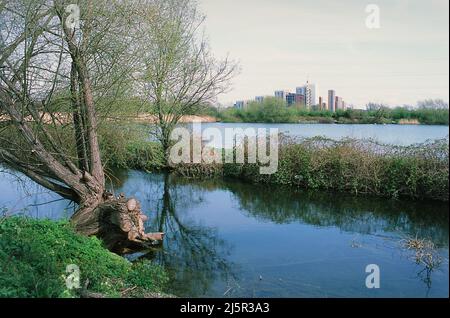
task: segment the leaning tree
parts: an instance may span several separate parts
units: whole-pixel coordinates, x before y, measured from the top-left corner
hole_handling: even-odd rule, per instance
[[[71,220],[78,232],[103,238],[110,249],[121,249],[134,245],[145,245],[162,238],[162,234],[145,234],[144,229],[144,216],[137,201],[120,196],[116,197],[106,191],[104,167],[102,163],[97,132],[98,119],[97,100],[120,85],[120,80],[133,72],[132,62],[133,52],[133,21],[128,18],[138,8],[133,1],[109,0],[81,0],[77,1],[49,0],[20,0],[0,1],[0,163],[21,173],[40,185],[78,204],[78,208]],[[62,94],[68,96],[65,111],[54,111]]]

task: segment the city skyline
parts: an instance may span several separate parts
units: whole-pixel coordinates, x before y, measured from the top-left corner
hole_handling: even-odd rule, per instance
[[[266,98],[274,97],[283,100],[286,104],[287,107],[296,106],[308,109],[327,110],[334,112],[339,109],[344,110],[342,109],[354,108],[354,104],[347,104],[345,100],[340,96],[336,95],[336,91],[333,89],[329,89],[325,98],[322,96],[317,94],[318,89],[318,85],[307,81],[304,85],[295,87],[295,93],[288,89],[280,90],[275,90],[274,95],[260,95],[256,96],[252,99],[237,100],[232,106],[238,109],[243,109],[253,102],[263,103]]]
[[[242,69],[241,74],[234,79],[233,90],[219,97],[219,103],[231,105],[236,100],[251,99],[256,96],[273,94],[273,88],[296,87],[296,83],[303,82],[307,79],[320,85],[317,95],[327,99],[328,89],[334,89],[347,97],[348,103],[362,109],[370,101],[392,105],[415,104],[419,100],[430,98],[449,100],[448,55],[448,1],[440,0],[423,1],[417,0],[383,0],[374,2],[380,7],[380,29],[369,29],[366,25],[367,14],[366,7],[370,2],[351,0],[336,2],[321,0],[316,1],[290,0],[273,1],[269,0],[248,0],[244,1],[230,0],[200,0],[201,8],[206,15],[205,31],[211,42],[211,46],[216,56],[221,57],[227,55],[239,61]]]

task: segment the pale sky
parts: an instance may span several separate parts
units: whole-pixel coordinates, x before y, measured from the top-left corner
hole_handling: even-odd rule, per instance
[[[333,89],[348,102],[360,108],[370,101],[392,104],[415,104],[419,100],[427,98],[440,98],[449,101],[449,0],[240,0],[199,0],[201,10],[207,15],[205,30],[214,53],[218,57],[229,56],[240,62],[241,72],[233,81],[232,91],[219,97],[219,101],[225,104],[240,100],[253,99],[258,95],[273,95],[275,90],[283,89],[295,91],[295,87],[304,84],[308,78],[319,86],[319,95],[326,97],[328,89]],[[368,29],[365,22],[368,15],[365,11],[367,4],[377,4],[380,9],[380,29]]]

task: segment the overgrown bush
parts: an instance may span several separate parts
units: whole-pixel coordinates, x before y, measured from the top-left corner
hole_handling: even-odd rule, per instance
[[[341,191],[356,194],[365,194],[396,198],[404,197],[416,199],[432,199],[448,201],[449,187],[449,152],[448,140],[443,140],[406,147],[382,145],[370,140],[354,140],[350,139],[338,141],[317,137],[298,141],[286,139],[280,146],[278,171],[272,175],[260,175],[260,164],[231,164],[217,165],[213,168],[209,165],[206,171],[207,177],[216,176],[221,176],[241,179],[249,182],[288,185],[309,189]],[[180,165],[177,169],[184,176],[202,177],[204,171],[196,165]]]
[[[89,238],[76,234],[68,223],[45,220],[37,220],[15,217],[8,217],[0,220],[0,297],[24,297],[28,298],[45,297],[79,297],[79,290],[68,290],[65,283],[66,265],[75,264],[80,268],[82,288],[89,281],[88,288],[90,292],[97,292],[109,297],[147,296],[163,291],[167,283],[167,277],[165,271],[160,267],[147,261],[133,264],[122,257],[110,252],[102,246],[102,242],[95,238]],[[131,294],[125,292],[132,289]]]
[[[449,175],[448,164],[448,142],[444,141],[407,147],[394,147],[380,145],[370,141],[345,140],[337,142],[319,138],[315,138],[298,143],[284,145],[281,150],[279,171],[275,174],[267,177],[246,173],[247,177],[252,181],[266,182],[280,184],[289,184],[312,189],[323,189],[343,191],[358,194],[372,194],[394,198],[405,197],[420,199],[425,198],[443,200],[448,200],[448,179]]]

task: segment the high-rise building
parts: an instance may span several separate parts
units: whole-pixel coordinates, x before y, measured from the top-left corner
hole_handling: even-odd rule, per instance
[[[294,93],[286,93],[286,102],[288,106],[294,106],[292,105],[300,106],[304,106],[306,102],[305,95]]]
[[[319,96],[319,103],[318,103],[320,110],[322,110],[323,102],[323,100],[321,96]]]
[[[306,96],[306,86],[301,86],[303,87],[297,87],[296,90],[296,94],[302,95]]]
[[[342,97],[336,96],[335,99],[335,110],[342,110],[344,109],[344,105]]]
[[[256,96],[255,99],[256,102],[261,103],[264,101],[264,96]]]
[[[286,102],[288,106],[291,106],[295,104],[295,100],[296,94],[292,93],[287,93],[286,96]]]
[[[329,90],[328,93],[328,110],[331,112],[335,112],[335,104],[336,94],[335,90]]]
[[[315,84],[308,83],[310,82],[308,81],[305,87],[306,95],[305,93],[306,99],[306,105],[309,109],[312,106],[317,105],[317,93],[316,95],[317,89]]]
[[[275,97],[278,98],[285,100],[286,96],[286,92],[282,90],[278,91],[275,91]]]
[[[305,95],[299,94],[295,94],[295,104],[299,106],[305,106],[306,104],[306,102]]]
[[[305,103],[308,108],[309,108],[318,104],[317,95],[318,90],[316,84],[309,83],[309,80],[304,86],[298,87],[296,89],[296,93],[305,96]]]

